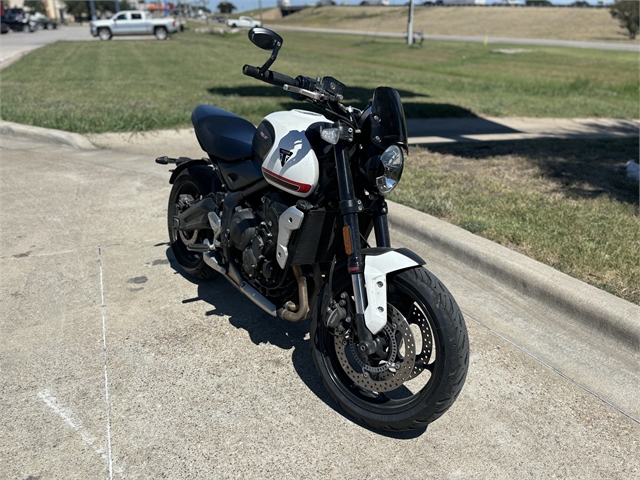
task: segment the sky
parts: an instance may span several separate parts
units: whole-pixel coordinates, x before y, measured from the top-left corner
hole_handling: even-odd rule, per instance
[[[259,4],[259,0],[227,0],[234,4],[239,10],[235,13],[254,9],[258,9]],[[276,7],[276,0],[262,0],[263,9],[272,8]],[[563,5],[575,3],[575,0],[550,0],[553,5]],[[317,2],[311,0],[291,0],[291,5],[304,5]],[[217,6],[222,0],[209,0],[209,8],[213,11],[215,11]],[[408,0],[390,0],[390,5],[403,5],[407,4]],[[363,0],[348,0],[346,1],[352,5],[357,5]],[[487,0],[486,3],[490,4],[500,0]],[[597,0],[586,0],[592,4],[596,4]],[[333,0],[338,4],[343,3],[343,0]],[[425,0],[414,0],[417,4]]]

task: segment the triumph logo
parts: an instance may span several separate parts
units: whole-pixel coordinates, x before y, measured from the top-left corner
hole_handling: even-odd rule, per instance
[[[282,168],[285,164],[288,160],[289,160],[293,153],[293,152],[281,148],[280,151],[280,161]]]

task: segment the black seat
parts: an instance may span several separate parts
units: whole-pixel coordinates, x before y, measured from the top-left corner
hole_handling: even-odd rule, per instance
[[[239,116],[220,108],[208,105],[199,105],[193,112],[191,117],[197,138],[202,149],[208,153],[210,157],[217,157],[228,162],[232,162],[252,157],[252,142],[256,127],[248,121]]]

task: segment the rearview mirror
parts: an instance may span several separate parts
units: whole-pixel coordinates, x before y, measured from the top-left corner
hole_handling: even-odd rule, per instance
[[[249,31],[248,36],[252,43],[262,49],[273,51],[270,57],[260,69],[260,73],[263,74],[266,72],[276,59],[279,51],[283,43],[283,39],[276,33],[268,29],[260,27],[254,27]]]
[[[272,31],[268,29],[260,27],[254,27],[249,31],[248,35],[251,42],[255,45],[262,49],[271,51],[275,49],[282,46],[283,40],[279,35]]]

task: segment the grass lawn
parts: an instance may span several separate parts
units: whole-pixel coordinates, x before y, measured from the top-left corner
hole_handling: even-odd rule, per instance
[[[453,42],[426,42],[423,47],[409,48],[399,39],[365,39],[349,36],[326,36],[283,31],[284,47],[274,68],[289,75],[334,76],[347,84],[349,101],[361,106],[366,104],[374,88],[381,84],[393,86],[400,91],[408,117],[475,116],[603,117],[634,118],[638,113],[638,61],[635,53],[559,48],[535,48],[530,52],[514,55],[494,54],[491,47]],[[249,42],[245,34],[222,36],[188,32],[171,37],[170,41],[61,42],[39,49],[1,72],[1,117],[6,120],[84,133],[116,131],[138,131],[189,125],[190,112],[198,103],[210,103],[235,112],[257,123],[267,112],[298,106],[283,91],[241,75],[242,64],[261,65],[268,56]]]
[[[477,234],[504,245],[588,283],[637,304],[640,298],[640,221],[638,217],[638,182],[629,179],[624,175],[626,161],[638,157],[639,139],[618,140],[542,140],[509,142],[448,144],[412,150],[398,191],[392,194],[391,199],[446,220]]]

